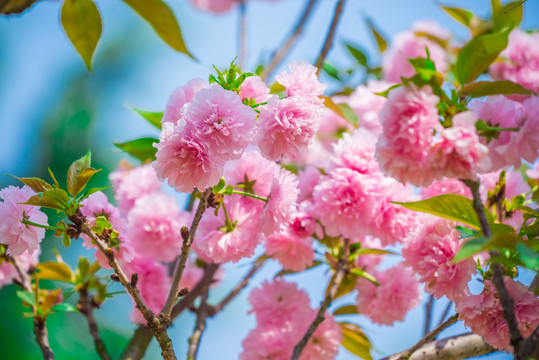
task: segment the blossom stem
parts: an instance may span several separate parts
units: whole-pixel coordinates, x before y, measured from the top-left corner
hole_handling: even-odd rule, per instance
[[[178,298],[178,289],[189,254],[190,248],[194,239],[194,237],[201,219],[208,206],[208,198],[213,189],[209,188],[202,193],[200,201],[189,231],[188,238],[184,240],[173,280],[172,285],[162,312],[163,316],[167,319],[170,319],[171,313]]]
[[[436,328],[426,334],[421,340],[408,350],[402,353],[396,360],[406,360],[410,358],[418,349],[422,347],[429,342],[433,341],[439,333],[440,333],[444,330],[453,324],[458,320],[458,314],[455,314],[443,323]]]
[[[307,20],[311,14],[315,4],[319,1],[317,0],[308,0],[302,15],[298,21],[292,32],[288,37],[285,43],[274,54],[270,63],[264,70],[261,75],[262,79],[267,79],[281,62],[285,57],[291,49],[293,45],[302,33],[305,24]]]
[[[229,218],[228,213],[225,205],[223,201],[221,204],[225,217],[225,229],[227,233],[233,231],[234,227]]]
[[[90,333],[94,341],[95,347],[97,352],[101,359],[106,360],[111,360],[111,358],[107,351],[105,344],[101,338],[99,333],[97,324],[93,315],[94,305],[88,293],[88,283],[79,290],[80,299],[79,302],[80,306],[78,308],[81,314],[84,315],[88,323]]]
[[[493,272],[492,282],[493,282],[499,296],[503,312],[503,316],[506,322],[510,336],[510,343],[517,353],[523,338],[518,327],[515,315],[513,299],[510,296],[505,285],[503,271],[499,263],[492,262],[491,265]],[[492,233],[487,219],[484,210],[481,200],[479,190],[480,181],[462,180],[465,185],[471,190],[473,198],[473,207],[478,217],[483,234],[488,238],[492,238]],[[491,258],[501,256],[497,250],[490,250],[489,253]]]
[[[250,193],[237,190],[232,190],[231,194],[237,194],[254,198],[260,200],[261,200],[267,203],[268,202],[268,198],[260,196]]]
[[[336,272],[329,285],[329,290],[319,309],[319,310],[315,318],[309,327],[306,333],[298,344],[294,348],[291,360],[298,360],[303,350],[319,325],[324,321],[326,310],[329,306],[336,295],[343,279],[348,270],[348,257],[350,252],[349,239],[344,239],[343,252],[338,261],[336,268]]]
[[[58,228],[59,227],[39,224],[22,218],[21,223],[33,226],[46,229],[49,230],[57,230]]]
[[[341,16],[344,6],[345,0],[339,0],[336,6],[334,14],[326,39],[316,62],[315,65],[320,70],[322,66],[327,55],[332,48],[337,26]]]

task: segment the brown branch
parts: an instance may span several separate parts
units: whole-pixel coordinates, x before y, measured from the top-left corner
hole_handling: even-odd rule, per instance
[[[304,348],[307,344],[310,338],[314,333],[317,328],[324,320],[326,310],[337,293],[342,281],[348,270],[348,258],[350,250],[349,247],[349,239],[344,239],[343,252],[337,263],[335,275],[329,285],[330,289],[322,303],[318,312],[315,318],[309,327],[306,333],[298,344],[294,348],[291,360],[298,360]]]
[[[238,37],[238,48],[239,46],[238,55],[238,65],[240,69],[243,69],[246,57],[247,51],[247,24],[246,9],[246,5],[245,0],[239,0],[239,14]]]
[[[166,360],[177,360],[172,346],[172,342],[167,333],[168,322],[165,318],[156,316],[147,306],[142,298],[138,289],[129,279],[114,256],[113,251],[108,247],[107,243],[94,233],[89,223],[79,210],[75,215],[68,217],[78,228],[82,233],[86,234],[103,254],[105,254],[109,264],[112,268],[120,281],[135,302],[137,309],[139,309],[144,317],[153,334],[156,338],[162,351],[161,355]]]
[[[81,314],[84,315],[88,323],[90,333],[94,341],[95,347],[97,352],[101,359],[106,360],[112,360],[106,349],[105,344],[101,338],[98,329],[97,324],[93,315],[93,311],[95,306],[93,302],[88,293],[87,283],[85,287],[84,285],[79,291],[80,296],[78,309]]]
[[[523,338],[518,327],[514,311],[514,303],[507,290],[504,281],[503,271],[500,264],[492,262],[491,265],[493,272],[492,281],[499,296],[500,302],[502,306],[502,312],[508,328],[510,336],[510,343],[517,353]],[[492,237],[491,229],[485,214],[479,191],[479,181],[461,180],[467,185],[471,191],[473,196],[473,207],[479,219],[481,229],[485,237],[490,238]],[[489,253],[491,258],[500,256],[498,250],[490,250]]]
[[[194,360],[196,359],[202,335],[205,330],[206,326],[206,321],[208,317],[209,313],[209,308],[207,302],[208,297],[209,287],[207,287],[201,296],[201,301],[199,307],[195,311],[197,315],[195,326],[193,333],[189,340],[189,343],[187,359],[190,360]]]
[[[438,326],[442,324],[443,323],[445,319],[452,307],[453,303],[454,302],[450,301],[449,302],[444,311],[442,315],[438,324]]]
[[[432,341],[444,330],[448,327],[455,323],[458,319],[458,314],[456,314],[443,323],[435,329],[430,332],[424,336],[421,340],[409,349],[400,355],[397,360],[405,360],[409,359],[415,352],[426,344]]]
[[[261,75],[262,79],[267,79],[281,62],[288,53],[302,32],[305,24],[318,0],[308,0],[302,15],[291,34],[289,35],[287,40],[279,49],[274,55],[270,63],[264,70]]]
[[[325,41],[323,46],[321,50],[315,66],[320,70],[323,65],[323,63],[327,55],[332,48],[337,26],[341,16],[344,6],[345,0],[339,0],[336,6],[333,18]]]
[[[528,288],[528,291],[532,292],[534,295],[536,290],[539,285],[539,275],[535,275],[535,276],[530,284]]]
[[[153,335],[151,331],[148,327],[140,325],[135,331],[135,333],[126,347],[122,355],[121,360],[139,360],[143,358],[145,354],[146,350],[150,343],[153,338]]]
[[[33,321],[33,331],[35,335],[36,342],[40,349],[45,360],[53,360],[55,357],[50,346],[48,336],[45,319],[38,316],[34,316]],[[27,272],[23,270],[17,258],[13,257],[8,257],[8,259],[13,265],[20,278],[23,289],[28,292],[32,293],[34,292],[32,288],[31,280]],[[32,311],[35,315],[35,306],[32,306]]]
[[[430,330],[430,326],[432,314],[432,308],[434,300],[434,296],[430,295],[428,300],[425,306],[425,318],[424,331],[423,336],[425,336]]]
[[[519,350],[516,354],[515,359],[520,360],[539,359],[539,326],[537,326],[533,333],[529,337],[523,341]]]
[[[208,206],[208,198],[213,189],[209,188],[203,192],[196,212],[190,228],[188,234],[182,233],[183,243],[181,251],[169,294],[168,295],[165,305],[161,313],[165,319],[170,319],[171,313],[178,298],[178,294],[179,286],[189,254],[190,248],[194,239],[195,234],[203,214]]]
[[[416,351],[410,358],[410,360],[458,360],[487,354],[498,351],[485,342],[481,336],[474,334],[463,334],[456,336],[427,343]],[[398,353],[387,357],[381,360],[398,360],[403,353]]]

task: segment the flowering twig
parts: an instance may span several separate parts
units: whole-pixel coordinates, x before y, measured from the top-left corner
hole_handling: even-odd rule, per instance
[[[207,200],[212,190],[210,187],[203,192],[196,212],[190,228],[186,235],[182,230],[183,243],[181,251],[169,294],[166,302],[163,308],[162,313],[165,318],[169,319],[173,308],[178,298],[178,289],[189,254],[190,248],[194,239],[195,234],[203,214],[208,206]]]
[[[337,293],[342,281],[348,270],[348,257],[350,252],[349,245],[349,239],[344,239],[343,252],[337,263],[335,276],[332,278],[332,282],[328,285],[330,289],[322,303],[318,312],[315,318],[309,327],[306,333],[298,344],[294,348],[293,354],[291,360],[298,360],[302,351],[317,328],[324,319],[326,310]]]
[[[417,343],[409,349],[400,355],[397,360],[406,360],[410,358],[418,349],[422,347],[429,342],[433,341],[439,333],[440,333],[448,327],[455,323],[459,319],[457,314],[451,317],[446,321],[436,328],[428,333]]]
[[[506,322],[510,336],[510,344],[512,345],[516,352],[518,352],[519,346],[523,339],[516,320],[513,301],[507,290],[504,282],[503,271],[500,264],[492,262],[491,265],[493,272],[492,282],[493,282],[498,294],[502,308],[503,316]],[[479,193],[479,181],[462,180],[467,187],[471,190],[473,198],[473,207],[478,217],[481,229],[485,237],[490,238],[492,237],[490,226],[486,217]],[[501,254],[496,250],[490,250],[489,253],[491,258],[497,257]]]
[[[339,0],[336,6],[333,18],[327,36],[315,65],[319,70],[323,65],[324,61],[327,55],[332,47],[335,35],[336,29],[342,13],[345,1],[346,0]]]
[[[281,62],[288,53],[295,42],[302,32],[305,24],[318,0],[308,0],[307,4],[300,19],[299,20],[294,29],[283,46],[280,47],[278,51],[274,54],[270,63],[264,70],[261,75],[262,79],[267,79],[271,75],[275,69]]]
[[[33,330],[35,335],[36,341],[40,349],[45,360],[53,360],[55,357],[50,346],[48,337],[48,333],[46,327],[45,319],[38,316],[34,316],[33,321]],[[17,258],[13,257],[8,257],[8,259],[13,265],[20,278],[23,289],[28,292],[33,292],[30,278],[27,273],[23,269],[20,264]],[[32,306],[32,312],[35,312],[35,306]]]
[[[246,5],[245,0],[239,0],[239,15],[238,38],[238,48],[239,46],[238,55],[239,53],[238,64],[239,68],[242,69],[244,65],[246,57],[247,49],[247,28],[246,9]]]
[[[114,256],[114,254],[107,244],[94,233],[89,223],[79,210],[75,215],[68,217],[77,226],[80,231],[90,237],[91,240],[106,257],[109,264],[117,275],[120,282],[125,288],[135,302],[137,307],[145,318],[153,334],[156,338],[162,351],[162,357],[166,360],[175,360],[176,358],[172,345],[172,342],[169,337],[166,330],[168,326],[168,321],[164,318],[156,316],[147,306],[141,296],[139,291],[127,276]]]
[[[425,319],[424,332],[423,334],[424,336],[429,332],[432,314],[432,307],[434,302],[434,298],[433,295],[430,295],[428,300],[425,306]]]
[[[99,334],[97,324],[93,315],[94,305],[91,298],[89,296],[88,292],[87,283],[85,287],[84,285],[79,291],[80,298],[79,303],[78,309],[81,314],[84,315],[87,320],[89,326],[89,330],[92,337],[94,341],[96,350],[101,359],[106,360],[111,360],[111,358],[107,351],[104,343]]]
[[[491,346],[483,341],[485,340],[481,336],[474,334],[462,334],[456,336],[427,343],[418,349],[410,358],[410,360],[458,360],[487,354],[497,351]],[[396,360],[400,358],[402,353],[398,353],[387,357],[381,360]]]

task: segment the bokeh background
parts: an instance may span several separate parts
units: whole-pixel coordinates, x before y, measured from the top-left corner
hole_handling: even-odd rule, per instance
[[[196,10],[188,0],[167,0],[180,22],[188,47],[197,58],[198,63],[166,46],[145,22],[120,0],[95,0],[103,17],[103,33],[94,58],[94,72],[90,74],[66,37],[59,22],[61,1],[40,1],[20,16],[0,16],[0,187],[18,184],[4,174],[46,177],[47,167],[52,167],[61,183],[70,163],[91,148],[94,166],[105,170],[94,177],[93,186],[108,186],[107,175],[124,155],[111,144],[145,136],[157,136],[157,131],[131,111],[127,105],[162,112],[171,91],[194,77],[207,78],[214,65],[225,68],[237,56],[238,9],[219,15]],[[334,48],[327,61],[338,67],[352,67],[354,62],[342,44],[348,42],[358,45],[368,53],[373,62],[378,61],[376,47],[364,20],[369,16],[388,39],[411,26],[415,20],[433,19],[462,39],[468,36],[467,30],[447,16],[433,0],[386,0],[368,1],[348,0],[338,30]],[[267,62],[292,29],[307,0],[254,1],[247,1],[248,52],[245,71],[253,71],[258,64]],[[246,299],[250,289],[279,272],[279,265],[269,262],[254,279],[250,286],[223,312],[208,322],[199,353],[199,359],[237,359],[241,349],[241,341],[255,324],[254,317],[246,314],[249,307]],[[22,307],[15,295],[16,287],[12,285],[0,290],[0,359],[39,359],[41,354],[33,338],[30,319],[22,319]],[[50,341],[58,359],[97,359],[84,317],[75,313],[52,314],[48,319]],[[347,319],[362,326],[375,346],[373,355],[378,358],[408,348],[422,336],[424,317],[424,303],[408,314],[406,320],[391,327],[376,326],[362,316]],[[124,293],[108,301],[95,314],[104,340],[113,357],[118,357],[135,329],[128,319],[132,304]],[[276,73],[285,69],[285,62],[304,60],[314,62],[323,43],[337,0],[321,0],[294,49]],[[321,267],[301,275],[288,276],[288,280],[297,282],[310,293],[313,308],[320,303],[329,275]],[[75,243],[69,248],[64,248],[59,239],[48,236],[43,242],[42,261],[53,260],[53,248],[57,248],[68,263],[74,266],[79,255],[92,256]],[[194,324],[194,316],[185,312],[169,331],[180,359],[186,352],[188,339]],[[221,286],[212,293],[210,300],[218,301],[248,270],[249,260],[233,266],[225,266],[226,276]],[[490,0],[440,0],[444,5],[465,7],[484,17],[490,13]],[[539,29],[539,0],[529,0],[524,5],[523,29]],[[447,303],[443,299],[435,304],[433,322],[437,322]],[[458,323],[444,332],[442,336],[449,336],[468,331]],[[144,359],[159,359],[159,350],[154,341]],[[334,307],[354,302],[353,295],[339,300]],[[342,349],[338,360],[355,359],[350,353]],[[496,353],[488,359],[509,359],[509,355]],[[322,74],[322,80],[331,86],[333,80]],[[49,212],[52,224],[56,214]]]

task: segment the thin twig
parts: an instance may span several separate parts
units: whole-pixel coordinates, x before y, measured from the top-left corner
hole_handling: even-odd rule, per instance
[[[432,314],[432,309],[434,300],[434,296],[430,295],[428,300],[425,306],[425,321],[423,337],[424,336],[430,331],[430,326]]]
[[[449,302],[444,311],[439,321],[438,326],[442,324],[443,323],[445,319],[452,307],[453,303],[454,302],[450,301]]]
[[[315,65],[319,70],[323,65],[323,63],[327,55],[332,47],[334,38],[335,37],[336,29],[342,13],[345,1],[346,0],[339,0],[336,6],[333,18],[325,41],[319,55]]]
[[[537,326],[533,333],[526,339],[523,342],[519,350],[516,354],[515,359],[520,360],[539,359],[539,326]]]
[[[103,254],[105,254],[109,264],[117,275],[119,280],[135,302],[137,309],[139,309],[147,322],[153,334],[156,338],[162,351],[161,355],[166,360],[177,360],[172,346],[172,342],[167,333],[168,322],[166,318],[158,317],[149,309],[142,298],[138,289],[131,282],[114,256],[113,252],[104,241],[95,234],[85,217],[79,212],[68,218],[79,228],[81,232],[87,235]]]
[[[468,333],[455,336],[448,338],[430,342],[420,348],[411,356],[409,360],[458,360],[487,354],[498,351],[484,341],[483,337],[475,334]],[[398,353],[382,359],[383,360],[396,360],[400,357],[402,353]]]
[[[48,336],[45,319],[38,316],[34,316],[33,321],[33,330],[35,335],[36,341],[40,349],[45,360],[53,360],[55,357],[50,346]],[[23,289],[28,292],[33,293],[32,285],[31,280],[27,272],[24,270],[16,257],[8,257],[8,259],[13,265],[20,278]],[[35,313],[35,306],[32,306],[32,312]]]
[[[307,344],[310,338],[314,333],[317,328],[324,319],[326,310],[337,293],[341,283],[348,270],[349,243],[349,239],[344,239],[343,252],[337,263],[335,275],[329,285],[330,289],[322,303],[318,312],[315,318],[309,327],[306,333],[298,344],[294,348],[293,354],[290,360],[298,360],[304,348]]]
[[[208,202],[207,200],[213,189],[209,188],[202,193],[200,201],[188,234],[184,239],[181,251],[169,294],[168,295],[165,305],[163,308],[162,313],[165,319],[169,319],[173,308],[178,298],[178,289],[189,254],[190,248],[194,239],[195,234],[203,214],[208,206]]]
[[[239,14],[238,37],[238,55],[239,53],[238,62],[239,68],[243,69],[245,62],[247,51],[247,24],[246,9],[246,5],[245,0],[239,0]]]
[[[87,320],[89,328],[90,333],[94,341],[95,347],[97,352],[101,359],[106,360],[112,360],[106,349],[105,344],[101,338],[98,329],[97,324],[93,315],[94,305],[89,295],[87,286],[83,286],[79,291],[80,298],[79,301],[80,306],[78,308],[80,313],[85,316]]]
[[[523,338],[518,327],[514,311],[514,306],[513,301],[506,288],[504,281],[503,271],[499,263],[492,262],[491,265],[493,272],[492,281],[497,291],[502,307],[502,312],[508,328],[510,336],[510,343],[517,353],[520,344],[523,340]],[[479,219],[481,229],[485,237],[490,238],[492,237],[490,226],[486,217],[479,193],[479,181],[462,180],[471,190],[473,197],[473,207]],[[497,257],[501,254],[496,250],[490,250],[489,253],[491,258]]]
[[[212,308],[212,316],[223,310],[226,306],[231,301],[247,286],[250,280],[254,275],[262,266],[264,263],[263,261],[259,261],[254,264],[250,270],[239,284],[219,303]]]
[[[281,62],[288,53],[302,32],[305,24],[318,0],[308,0],[302,15],[291,34],[288,37],[286,42],[280,47],[278,51],[274,54],[270,63],[264,70],[261,75],[262,79],[267,79]]]
[[[426,344],[434,340],[437,336],[440,333],[448,327],[455,323],[458,319],[458,314],[455,314],[446,321],[436,328],[427,334],[417,343],[399,356],[398,360],[406,360],[410,358],[412,354],[414,354],[418,349],[422,347]]]
[[[537,288],[539,285],[539,275],[535,275],[535,276],[530,284],[528,288],[528,292],[529,291],[535,294],[535,292]]]
[[[207,317],[208,317],[208,307],[207,303],[208,295],[209,288],[207,287],[201,296],[201,301],[199,306],[196,310],[197,317],[195,327],[192,335],[189,340],[188,354],[187,359],[190,360],[195,360],[197,356],[198,350],[202,335],[205,330]]]

